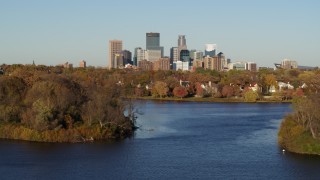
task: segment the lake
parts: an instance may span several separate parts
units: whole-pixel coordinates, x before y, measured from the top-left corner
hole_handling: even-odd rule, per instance
[[[304,156],[285,152],[284,154],[277,143],[277,133],[282,119],[286,114],[291,112],[290,104],[270,103],[253,104],[239,103],[209,103],[187,102],[169,102],[137,101],[137,106],[141,112],[137,122],[140,127],[132,138],[121,141],[111,142],[102,142],[71,144],[63,143],[36,143],[17,141],[0,140],[0,179],[7,179],[273,179],[320,179],[320,156]]]

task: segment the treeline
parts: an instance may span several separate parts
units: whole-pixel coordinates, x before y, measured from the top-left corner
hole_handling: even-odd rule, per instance
[[[317,139],[320,126],[318,119],[311,107],[319,107],[315,100],[317,96],[311,95],[319,93],[320,85],[320,70],[304,71],[296,69],[288,70],[281,69],[275,70],[266,69],[256,72],[231,70],[227,72],[218,72],[210,70],[198,69],[194,72],[174,71],[140,71],[129,69],[110,70],[91,67],[85,69],[81,68],[68,69],[58,66],[52,67],[28,65],[2,65],[1,67],[4,73],[0,75],[0,138],[21,139],[40,141],[79,141],[91,139],[98,139],[126,137],[131,134],[133,130],[135,117],[132,108],[132,103],[128,103],[132,97],[152,97],[161,99],[168,98],[195,98],[200,99],[205,98],[226,100],[231,99],[254,102],[269,97],[268,101],[280,101],[294,99],[294,106],[298,113],[288,116],[289,120],[284,122],[294,124],[294,132],[310,133],[313,140]],[[279,143],[287,147],[288,137],[281,131],[279,135]],[[289,83],[292,87],[279,87],[279,82]],[[123,114],[127,109],[129,113],[127,117]],[[300,113],[309,111],[313,115]],[[290,127],[285,124],[281,127]],[[305,107],[304,104],[311,104]],[[270,91],[273,87],[275,91]],[[302,109],[307,107],[311,109]]]
[[[56,67],[34,66],[14,66],[3,66],[5,74],[0,76],[0,138],[17,139],[51,142],[76,142],[90,140],[113,138],[125,138],[133,133],[133,119],[124,115],[124,112],[128,103],[123,99],[124,95],[123,88],[118,84],[118,80],[114,78],[112,72],[101,70],[90,69],[88,70],[80,69],[76,71]]]

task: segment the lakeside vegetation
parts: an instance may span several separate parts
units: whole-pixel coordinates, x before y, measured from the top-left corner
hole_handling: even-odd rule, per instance
[[[60,66],[10,65],[1,65],[3,72],[0,76],[0,138],[25,140],[45,142],[77,142],[113,138],[124,138],[132,135],[135,127],[134,107],[131,101],[135,98],[140,99],[209,102],[290,102],[295,98],[302,97],[313,92],[318,82],[320,74],[320,70],[304,71],[294,69],[288,70],[280,69],[276,70],[264,69],[257,72],[231,70],[227,72],[219,72],[198,68],[195,72],[173,71],[142,71],[131,69],[106,69],[90,67],[86,68],[64,68]],[[278,82],[285,82],[291,86],[280,87]]]
[[[316,93],[305,97],[296,98],[293,102],[293,106],[294,112],[286,116],[284,120],[282,121],[278,135],[278,140],[280,145],[285,149],[292,152],[303,154],[313,154],[320,155],[320,102],[320,94]]]

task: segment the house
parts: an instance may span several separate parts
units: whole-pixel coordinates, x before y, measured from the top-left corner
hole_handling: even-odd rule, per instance
[[[253,83],[255,84],[250,84],[250,86],[248,88],[253,91],[256,92],[259,90],[259,87],[257,83]]]
[[[279,82],[278,83],[277,85],[278,89],[275,89],[277,88],[273,85],[270,87],[269,92],[274,93],[278,91],[280,92],[281,91],[285,89],[288,89],[293,90],[294,88],[295,87],[288,82],[289,83]]]

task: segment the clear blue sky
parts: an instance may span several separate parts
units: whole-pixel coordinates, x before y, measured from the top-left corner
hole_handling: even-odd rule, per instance
[[[107,66],[108,40],[117,39],[123,40],[125,49],[132,51],[139,46],[145,48],[145,32],[161,32],[161,45],[165,47],[165,55],[169,55],[169,49],[177,44],[178,34],[186,35],[188,48],[192,49],[203,50],[206,43],[215,43],[224,54],[233,61],[241,60],[254,61],[260,66],[267,66],[272,67],[274,62],[279,62],[286,57],[295,60],[301,65],[320,66],[320,1],[314,0],[299,1],[295,0],[198,0],[140,0],[136,1],[130,0],[43,0],[0,0],[0,63],[12,64],[16,63],[29,64],[35,59],[36,64],[54,65],[63,63],[67,61],[77,66],[81,59],[87,60],[88,65]]]

